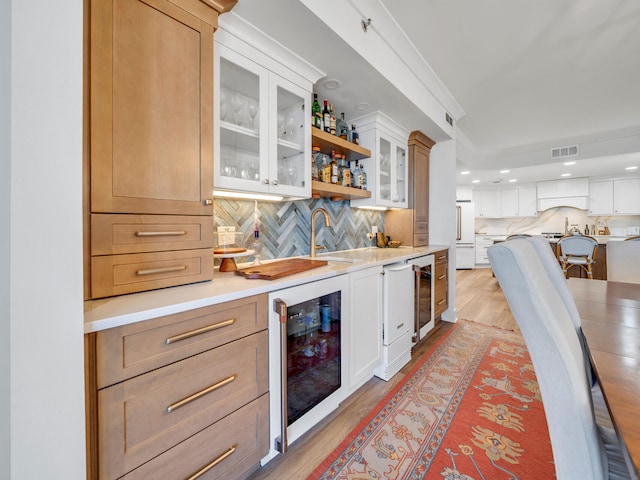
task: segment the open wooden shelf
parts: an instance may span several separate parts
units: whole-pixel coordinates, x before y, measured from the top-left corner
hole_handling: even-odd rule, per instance
[[[366,198],[371,198],[371,191],[364,190],[316,181],[312,181],[312,197],[316,198],[323,197],[328,197],[335,201]]]
[[[321,152],[330,154],[333,149],[337,153],[344,154],[347,161],[353,161],[371,157],[371,151],[359,145],[357,145],[334,135],[325,132],[315,127],[312,127],[312,145],[316,145],[320,147]]]

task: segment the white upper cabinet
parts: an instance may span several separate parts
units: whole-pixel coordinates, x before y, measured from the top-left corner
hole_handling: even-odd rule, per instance
[[[518,199],[519,197],[517,189],[506,189],[500,191],[501,201],[501,217],[515,217],[519,215],[519,210]]]
[[[631,178],[627,179],[614,180],[613,194],[614,196],[614,214],[621,215],[640,214],[640,178]]]
[[[473,199],[476,205],[476,217],[495,218],[524,217],[533,217],[537,216],[536,200],[536,186],[523,186],[516,188],[511,188],[473,191]]]
[[[269,194],[291,197],[309,198],[311,194],[311,173],[309,160],[311,156],[311,99],[313,85],[322,74],[307,63],[287,51],[271,39],[236,17],[229,16],[228,21],[221,21],[215,40],[214,119],[214,190]],[[286,59],[287,64],[273,59]]]
[[[518,197],[518,215],[526,217],[534,217],[538,215],[537,208],[537,190],[535,185],[531,186],[523,186],[518,189],[519,194]]]
[[[475,207],[476,217],[495,218],[499,218],[502,216],[501,207],[501,192],[498,190],[473,190],[473,199],[475,203]]]
[[[589,215],[609,215],[613,214],[613,180],[605,180],[601,181],[590,182],[589,187]]]
[[[367,189],[372,192],[371,198],[351,200],[351,206],[374,206],[394,208],[408,208],[408,160],[407,156],[409,132],[381,112],[376,113],[350,120],[350,123],[356,123],[361,145],[371,150],[371,158],[360,160],[367,174]]]

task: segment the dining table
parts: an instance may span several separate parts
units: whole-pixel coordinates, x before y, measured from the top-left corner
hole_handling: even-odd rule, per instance
[[[640,469],[640,284],[578,278],[569,278],[568,285],[581,317],[582,329],[594,370],[602,389],[616,432],[626,445],[629,455],[629,460],[635,467],[635,475]]]

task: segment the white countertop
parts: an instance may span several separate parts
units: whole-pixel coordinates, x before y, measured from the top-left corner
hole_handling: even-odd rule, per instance
[[[247,279],[231,272],[219,272],[216,268],[213,281],[205,282],[95,300],[86,301],[84,307],[84,333],[93,332],[194,309],[258,294],[266,293],[306,283],[352,272],[376,265],[385,265],[448,249],[446,245],[431,245],[426,247],[368,248],[318,254],[317,259],[325,257],[339,257],[351,259],[353,263],[329,260],[329,265],[275,280]],[[239,264],[240,269],[251,264]]]
[[[625,236],[600,235],[588,235],[593,238],[600,244],[605,244],[610,241],[622,241],[629,237]],[[478,234],[478,236],[489,237],[494,241],[505,241],[508,235],[482,235]],[[548,240],[552,243],[556,243],[560,238],[549,238]],[[538,234],[531,234],[534,235],[540,235]]]

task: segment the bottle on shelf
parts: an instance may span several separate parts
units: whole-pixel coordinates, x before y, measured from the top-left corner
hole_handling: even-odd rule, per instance
[[[351,173],[351,186],[354,188],[361,188],[361,183],[360,185],[361,178],[359,174],[360,169],[359,162],[360,161],[356,160],[355,165],[352,172]]]
[[[331,123],[331,117],[328,105],[328,100],[324,98],[324,107],[322,111],[323,123],[323,130],[328,133],[330,133]]]
[[[339,180],[340,185],[348,187],[352,186],[351,185],[351,172],[349,167],[345,160],[345,156],[343,153],[341,157]]]
[[[367,190],[367,174],[362,163],[360,165],[360,178],[361,176],[360,183],[360,188],[364,190]]]
[[[330,131],[329,133],[333,135],[337,135],[337,122],[336,117],[334,113],[334,108],[333,104],[330,104],[329,108],[330,116]]]
[[[318,101],[318,97],[317,93],[314,93],[314,99],[312,105],[312,125],[317,128],[322,129],[322,113],[320,105]]]
[[[322,161],[321,165],[319,169],[319,181],[327,183],[331,182],[330,181],[330,168],[328,162],[327,164],[327,159],[326,155],[322,155]]]
[[[331,155],[330,170],[330,183],[334,184],[338,184],[338,176],[339,170],[337,161],[335,151],[332,151]]]
[[[338,131],[339,137],[345,140],[348,140],[349,134],[349,127],[346,121],[345,120],[345,116],[344,112],[342,112],[340,118],[338,126]]]
[[[359,145],[359,135],[356,129],[356,124],[352,124],[351,127],[351,143],[353,143]]]
[[[320,147],[318,146],[314,146],[313,145],[312,150],[311,163],[312,161],[311,170],[312,180],[318,181],[319,179],[319,169],[316,160],[317,157],[320,152]]]

